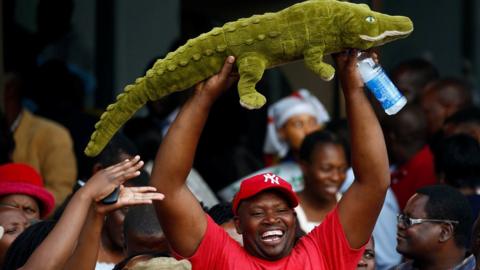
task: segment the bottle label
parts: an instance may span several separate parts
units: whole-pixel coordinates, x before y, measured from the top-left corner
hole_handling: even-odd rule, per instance
[[[403,97],[397,88],[393,83],[388,77],[383,70],[380,72],[372,79],[365,83],[366,85],[375,96],[376,98],[381,104],[384,109],[388,109],[394,105]]]

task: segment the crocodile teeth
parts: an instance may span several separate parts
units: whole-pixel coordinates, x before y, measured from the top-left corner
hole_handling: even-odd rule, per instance
[[[367,41],[378,41],[382,40],[387,37],[393,36],[397,36],[406,35],[412,32],[413,30],[409,31],[386,31],[379,35],[374,37],[366,35],[359,35],[360,38]]]

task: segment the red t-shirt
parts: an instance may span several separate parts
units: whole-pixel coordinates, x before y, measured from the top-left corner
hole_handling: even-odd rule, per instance
[[[290,255],[279,260],[275,261],[268,261],[252,256],[242,247],[236,242],[220,227],[207,215],[208,222],[206,231],[204,237],[194,255],[188,259],[191,263],[194,270],[199,269],[203,270],[207,269],[212,270],[234,269],[243,270],[270,269],[278,270],[283,269],[287,270],[332,269],[338,270],[347,269],[356,269],[357,264],[364,251],[364,247],[357,249],[352,249],[349,245],[339,220],[337,208],[327,215],[323,222],[308,234],[300,239],[292,250]]]
[[[394,171],[391,176],[391,187],[396,196],[400,209],[403,210],[407,202],[412,195],[416,193],[416,190],[425,186],[432,185],[437,183],[434,166],[433,155],[429,147],[425,146],[406,163],[401,166]]]

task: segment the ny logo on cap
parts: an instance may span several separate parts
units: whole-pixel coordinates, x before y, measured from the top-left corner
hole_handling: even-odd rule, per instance
[[[276,185],[280,184],[279,181],[278,176],[277,176],[273,174],[268,174],[268,173],[263,175],[265,179],[264,178],[264,182],[266,182],[270,181],[272,185],[273,184],[278,184]]]

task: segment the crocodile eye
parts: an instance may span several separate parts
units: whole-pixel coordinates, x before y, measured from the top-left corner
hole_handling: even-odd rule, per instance
[[[371,16],[369,16],[365,18],[365,21],[369,23],[375,23],[376,21],[375,17]]]

